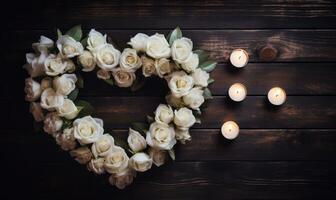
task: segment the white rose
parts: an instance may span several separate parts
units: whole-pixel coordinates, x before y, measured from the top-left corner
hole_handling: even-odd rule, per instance
[[[122,172],[117,174],[113,174],[109,177],[109,181],[111,185],[115,185],[118,189],[124,189],[124,188],[132,183],[135,176],[136,176],[136,172],[134,170],[128,169]]]
[[[79,111],[75,104],[74,104],[72,100],[68,99],[64,99],[64,102],[62,106],[56,108],[58,115],[65,118],[69,120],[73,119],[78,116]]]
[[[189,129],[187,128],[176,128],[175,131],[176,135],[176,139],[182,143],[183,144],[185,144],[186,141],[190,141],[191,139],[190,132],[189,134]]]
[[[145,138],[138,132],[130,128],[129,130],[129,134],[127,140],[129,146],[133,152],[137,152],[141,151],[145,149],[147,145]]]
[[[43,52],[47,53],[48,51],[48,49],[52,48],[54,45],[53,39],[52,41],[51,39],[44,36],[40,36],[40,38],[39,42],[33,43],[32,46],[34,50],[35,48],[38,52],[42,53]]]
[[[203,87],[207,87],[208,85],[209,73],[206,72],[199,68],[198,68],[192,73],[191,77],[192,75],[195,85]]]
[[[177,61],[179,63],[185,63],[192,53],[193,43],[189,38],[181,37],[183,38],[177,39],[173,42],[171,49],[172,51],[172,56],[173,60]]]
[[[81,147],[80,147],[71,151],[70,150],[70,154],[78,163],[82,164],[85,164],[89,162],[92,158],[92,154],[89,148],[85,146]]]
[[[165,98],[167,103],[172,106],[177,108],[180,107],[184,106],[184,104],[182,98],[178,98],[171,94],[167,95]]]
[[[175,110],[174,115],[175,113],[174,120],[175,125],[176,125],[181,128],[188,128],[192,126],[196,121],[196,120],[191,110],[185,107]]]
[[[44,69],[46,74],[50,76],[56,76],[65,72],[66,71],[67,63],[60,57],[53,55],[55,54],[50,54],[45,60],[44,65]]]
[[[194,83],[193,84],[193,79],[191,76],[185,75],[174,75],[170,80],[168,85],[172,93],[175,97],[179,98],[188,94],[193,87]]]
[[[140,152],[142,153],[137,153],[132,156],[129,161],[129,165],[135,170],[140,172],[144,172],[151,168],[152,164],[152,159],[145,153]]]
[[[93,55],[90,51],[84,50],[82,54],[78,56],[78,63],[83,67],[82,70],[82,71],[87,72],[93,71],[96,65],[95,60]]]
[[[154,164],[158,167],[159,167],[164,164],[167,159],[167,153],[166,151],[153,148],[149,148],[149,149],[148,153],[151,158],[152,159]]]
[[[85,116],[85,117],[77,119],[73,122],[74,131],[74,135],[77,140],[82,144],[88,144],[96,142],[99,138],[101,136],[102,136],[104,131],[103,126],[103,122],[102,120],[97,118],[93,118],[90,116]]]
[[[91,29],[88,35],[88,37],[87,41],[88,47],[86,47],[90,50],[92,50],[104,44],[106,44],[107,39],[106,41],[107,35],[105,34],[104,36],[99,32],[94,29]]]
[[[167,125],[155,122],[150,125],[150,128],[146,135],[146,140],[148,145],[154,148],[160,149],[163,150],[170,150],[176,143],[174,128],[171,127]]]
[[[26,79],[25,80],[25,86],[24,90],[26,94],[25,98],[27,102],[28,101],[33,101],[37,100],[40,96],[42,92],[40,84],[32,79],[33,78],[28,78]]]
[[[164,35],[156,33],[156,34],[149,37],[147,41],[146,48],[146,54],[156,59],[163,58],[169,58],[171,53],[171,51],[168,43]]]
[[[56,43],[58,49],[62,57],[71,58],[79,55],[82,54],[84,49],[81,43],[76,41],[75,39],[67,35],[61,35],[63,36],[59,37]]]
[[[124,149],[120,147],[116,146],[112,149],[112,150],[105,158],[104,166],[107,172],[112,174],[119,173],[127,169],[128,165],[129,158],[126,153]]]
[[[63,105],[64,101],[64,96],[56,93],[52,88],[48,88],[44,90],[41,95],[41,101],[40,103],[42,108],[46,109],[50,111],[55,109]]]
[[[142,65],[142,72],[145,77],[149,77],[154,74],[156,73],[155,61],[152,59],[145,56],[143,56],[141,57]]]
[[[44,124],[43,129],[46,133],[50,134],[54,134],[59,131],[61,130],[63,123],[62,119],[56,114],[58,113],[52,112],[47,114],[44,120]]]
[[[186,71],[189,73],[195,71],[196,67],[197,68],[199,64],[199,58],[197,54],[196,53],[192,53],[187,59],[186,61],[181,64],[181,67]]]
[[[64,149],[62,150],[67,151],[75,149],[76,145],[77,145],[76,140],[74,136],[74,129],[72,128],[67,128],[63,130],[63,133],[60,133],[56,135],[56,141],[59,146],[60,144],[61,149]]]
[[[33,115],[35,121],[40,122],[44,120],[44,115],[41,107],[39,103],[33,102],[31,102],[30,105],[30,109],[29,109],[31,114]]]
[[[195,110],[196,110],[203,104],[205,100],[203,95],[203,91],[200,87],[196,87],[192,89],[191,90],[187,95],[183,96],[183,100],[186,105]]]
[[[169,105],[161,104],[157,107],[157,108],[155,112],[155,121],[159,123],[168,124],[172,121],[174,117],[174,113],[172,109]]]
[[[77,78],[75,74],[63,74],[63,75],[59,77],[55,77],[53,81],[53,86],[55,89],[57,94],[60,94],[65,96],[70,94],[76,87],[76,84]]]
[[[116,83],[118,87],[130,87],[133,83],[135,81],[136,77],[135,73],[131,72],[129,72],[125,71],[120,68],[118,68],[114,70],[113,69],[112,74]]]
[[[100,68],[106,70],[111,70],[116,67],[119,63],[120,53],[120,51],[114,48],[113,45],[109,44],[106,43],[97,47],[94,52],[95,61]]]
[[[161,77],[161,78],[166,75],[172,72],[173,70],[172,66],[167,58],[162,58],[155,60],[155,65],[156,71],[159,77]]]
[[[126,43],[132,46],[132,48],[136,50],[137,51],[145,52],[146,50],[147,41],[149,37],[149,36],[143,33],[137,33],[135,36],[130,39],[130,42]]]
[[[46,52],[42,52],[39,56],[35,55],[36,54],[30,53],[26,54],[26,59],[27,63],[22,67],[25,68],[31,77],[37,77],[43,75],[45,70],[44,69],[44,64],[47,57],[48,56]]]
[[[41,80],[41,85],[40,83],[42,91],[48,88],[51,88],[52,86],[52,78],[50,77],[46,77]]]
[[[93,144],[91,148],[93,154],[95,158],[100,157],[104,157],[108,155],[111,152],[115,145],[114,144],[114,138],[109,134],[105,134],[98,138],[98,140],[94,143]]]
[[[99,158],[95,159],[91,159],[91,160],[88,164],[87,166],[88,170],[94,172],[96,174],[103,174],[105,172],[104,165],[104,158]]]
[[[97,71],[97,76],[99,79],[106,80],[111,78],[111,72],[110,71],[106,71],[106,70],[101,69]]]
[[[134,72],[139,68],[141,67],[141,61],[140,56],[139,58],[135,49],[127,48],[125,49],[124,49],[120,57],[120,67],[124,70],[130,72]]]

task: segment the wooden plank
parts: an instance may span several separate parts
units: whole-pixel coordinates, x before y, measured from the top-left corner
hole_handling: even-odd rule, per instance
[[[184,28],[204,28],[208,29],[229,28],[336,28],[335,2],[331,1],[322,1],[318,0],[310,1],[265,1],[227,1],[223,2],[219,1],[214,2],[210,1],[204,2],[199,0],[194,2],[192,1],[183,2],[179,1],[170,1],[158,2],[151,0],[144,3],[140,1],[135,2],[115,1],[102,1],[88,2],[64,1],[49,3],[41,1],[25,2],[18,3],[15,1],[9,2],[11,5],[4,16],[11,19],[11,23],[4,23],[5,27],[11,29],[49,29],[57,26],[68,27],[76,24],[89,25],[93,25],[97,28],[129,29],[158,28],[171,28],[178,25]]]
[[[233,161],[237,160],[252,161],[292,161],[296,160],[307,161],[336,161],[335,158],[336,149],[334,148],[336,140],[336,131],[333,129],[296,130],[242,129],[238,138],[232,142],[224,139],[219,129],[191,129],[192,141],[187,143],[186,145],[178,144],[175,149],[176,155],[176,161]],[[72,162],[69,154],[60,150],[54,139],[45,133],[40,133],[31,130],[19,132],[9,132],[1,133],[2,139],[0,142],[5,157],[19,157],[27,162],[48,163],[57,163]],[[110,132],[117,142],[118,140],[126,141],[128,134],[127,130],[114,130],[107,129],[106,132]],[[39,154],[43,148],[43,155],[49,156],[29,156]],[[15,146],[15,151],[12,150]]]
[[[18,187],[24,184],[24,187],[20,187],[20,194],[16,193],[11,193],[11,197],[23,194],[27,197],[50,198],[90,198],[100,196],[111,197],[122,199],[221,199],[227,198],[232,199],[309,199],[326,198],[331,199],[335,198],[334,188],[335,190],[336,167],[335,162],[246,162],[237,161],[233,162],[193,162],[169,164],[159,168],[154,168],[148,172],[139,174],[132,185],[124,190],[120,191],[115,188],[108,185],[106,176],[94,176],[88,173],[85,168],[78,165],[69,165],[66,163],[59,165],[53,165],[25,164],[25,171],[18,165],[13,166],[10,170],[18,170],[16,174],[5,174],[5,180],[4,191],[8,191],[6,187],[14,186]]]

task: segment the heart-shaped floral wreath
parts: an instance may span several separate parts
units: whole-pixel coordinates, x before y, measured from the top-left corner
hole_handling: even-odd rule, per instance
[[[217,62],[209,61],[206,53],[201,50],[193,50],[193,43],[190,39],[183,37],[180,29],[176,28],[166,37],[162,34],[157,33],[151,36],[141,33],[136,34],[128,43],[129,47],[120,52],[112,43],[107,42],[108,37],[93,29],[89,33],[83,40],[81,26],[74,26],[63,35],[60,30],[56,30],[58,37],[55,48],[53,40],[41,35],[39,42],[31,44],[35,52],[26,54],[27,63],[24,67],[30,75],[25,81],[26,100],[30,102],[30,110],[36,122],[43,122],[43,130],[54,137],[62,149],[69,152],[72,157],[81,164],[86,164],[89,170],[97,174],[102,174],[106,172],[110,175],[109,182],[117,187],[122,189],[131,183],[137,172],[144,172],[151,168],[153,162],[156,166],[160,166],[167,160],[168,154],[174,161],[175,155],[173,148],[177,140],[183,143],[191,139],[189,128],[199,121],[200,107],[206,99],[212,98],[210,90],[206,87],[213,82],[208,73],[215,68]],[[92,108],[88,102],[77,100],[78,88],[83,87],[83,80],[78,71],[88,72],[96,71],[97,77],[112,85],[125,88],[130,87],[133,91],[143,85],[139,80],[139,76],[148,77],[154,75],[167,80],[170,92],[166,97],[167,104],[160,104],[154,113],[155,117],[147,116],[148,123],[134,123],[129,130],[127,142],[117,142],[109,133],[104,133],[103,120],[91,117]],[[139,69],[138,73],[138,80],[135,72]]]

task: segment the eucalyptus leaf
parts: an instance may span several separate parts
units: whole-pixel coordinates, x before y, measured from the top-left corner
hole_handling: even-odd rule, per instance
[[[57,36],[59,39],[62,35],[62,33],[60,29],[57,29]]]
[[[63,118],[63,122],[62,129],[70,128],[72,125],[73,121],[71,120],[70,120]]]
[[[196,120],[196,122],[194,123],[201,124],[201,119],[197,117]]]
[[[79,92],[78,88],[76,88],[68,95],[68,99],[73,100],[71,101],[75,101],[78,96]]]
[[[150,124],[154,122],[156,120],[151,116],[147,115],[147,122]]]
[[[80,117],[78,118],[83,117],[89,115],[91,115],[94,111],[94,109],[90,103],[86,101],[81,100],[77,100],[76,102],[75,100],[75,105],[78,107],[82,107],[82,108],[79,113],[77,117]]]
[[[148,124],[139,122],[135,122],[131,124],[131,127],[132,129],[137,131],[142,134],[146,134],[146,131],[147,133],[149,126],[148,128]]]
[[[175,40],[178,39],[182,38],[182,33],[179,27],[177,27],[171,32],[170,33],[167,38],[168,41],[171,46]]]
[[[217,64],[217,62],[211,61],[207,61],[199,65],[199,69],[200,68],[205,71],[208,72],[209,72],[213,71]]]
[[[175,161],[175,157],[176,159],[175,154],[175,153],[174,149],[171,149],[168,151],[169,155],[173,161]]]
[[[146,79],[138,77],[140,78],[136,79],[134,83],[132,84],[131,89],[132,92],[138,91],[140,89],[145,85]]]
[[[77,80],[76,84],[78,87],[79,88],[84,88],[84,81],[83,77],[79,74],[76,74],[77,78]]]
[[[212,99],[213,97],[211,91],[207,88],[205,88],[203,94],[204,98],[207,99]]]
[[[84,38],[81,40],[82,47],[83,46],[84,48],[89,45],[87,44],[88,36]]]
[[[195,50],[194,53],[196,53],[198,55],[199,59],[199,63],[201,64],[205,62],[209,57],[209,55],[203,50]]]
[[[78,26],[75,26],[70,29],[66,32],[66,36],[67,35],[75,39],[75,40],[80,42],[82,37],[82,32],[81,25],[76,25]]]
[[[209,78],[207,82],[209,83],[207,84],[210,84],[214,82],[215,80],[213,78]]]
[[[112,86],[114,85],[113,79],[103,79],[106,83]]]

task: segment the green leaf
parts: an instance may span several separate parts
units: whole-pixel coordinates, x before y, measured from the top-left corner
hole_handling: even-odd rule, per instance
[[[173,161],[175,161],[175,157],[176,159],[175,154],[175,153],[174,149],[171,149],[168,151],[169,155]]]
[[[61,33],[60,29],[57,29],[57,36],[59,39],[62,35],[62,31]]]
[[[215,80],[213,78],[209,78],[207,82],[209,83],[207,84],[210,84],[214,82]]]
[[[81,100],[77,100],[75,103],[75,104],[78,108],[82,108],[81,109],[77,117],[79,118],[82,117],[90,115],[94,112],[94,109],[90,103],[86,101]]]
[[[72,125],[73,121],[71,120],[70,120],[63,118],[63,122],[62,129],[70,128]]]
[[[84,48],[89,45],[87,45],[88,36],[86,37],[81,40],[81,43]]]
[[[212,99],[213,97],[211,91],[207,88],[205,88],[203,94],[204,98],[207,99]]]
[[[150,124],[154,122],[156,120],[151,116],[147,115],[147,122]]]
[[[80,41],[82,37],[82,32],[81,25],[76,25],[78,26],[75,26],[70,29],[66,32],[66,36],[67,35],[73,38],[77,41]]]
[[[194,53],[196,53],[198,55],[199,59],[199,63],[201,64],[205,62],[209,57],[209,55],[203,50],[195,50]]]
[[[131,128],[134,130],[138,131],[139,133],[146,134],[146,131],[147,133],[149,126],[148,128],[148,124],[139,122],[135,122],[131,124]]]
[[[172,32],[171,31],[167,37],[167,39],[170,45],[172,45],[175,40],[178,39],[182,38],[182,33],[179,27],[176,27]]]
[[[106,83],[112,86],[114,85],[113,79],[103,79]]]
[[[76,88],[68,95],[68,99],[73,100],[71,101],[75,101],[78,96],[79,92],[78,88]]]
[[[211,61],[207,61],[199,65],[199,69],[200,68],[205,71],[208,72],[209,72],[213,71],[217,64],[217,62]]]
[[[84,88],[84,81],[83,77],[79,74],[76,74],[77,78],[77,80],[76,84],[78,87],[79,88]]]
[[[131,87],[131,91],[134,92],[140,89],[145,85],[146,79],[142,78],[141,79],[140,77],[136,79],[134,83],[133,83]]]

